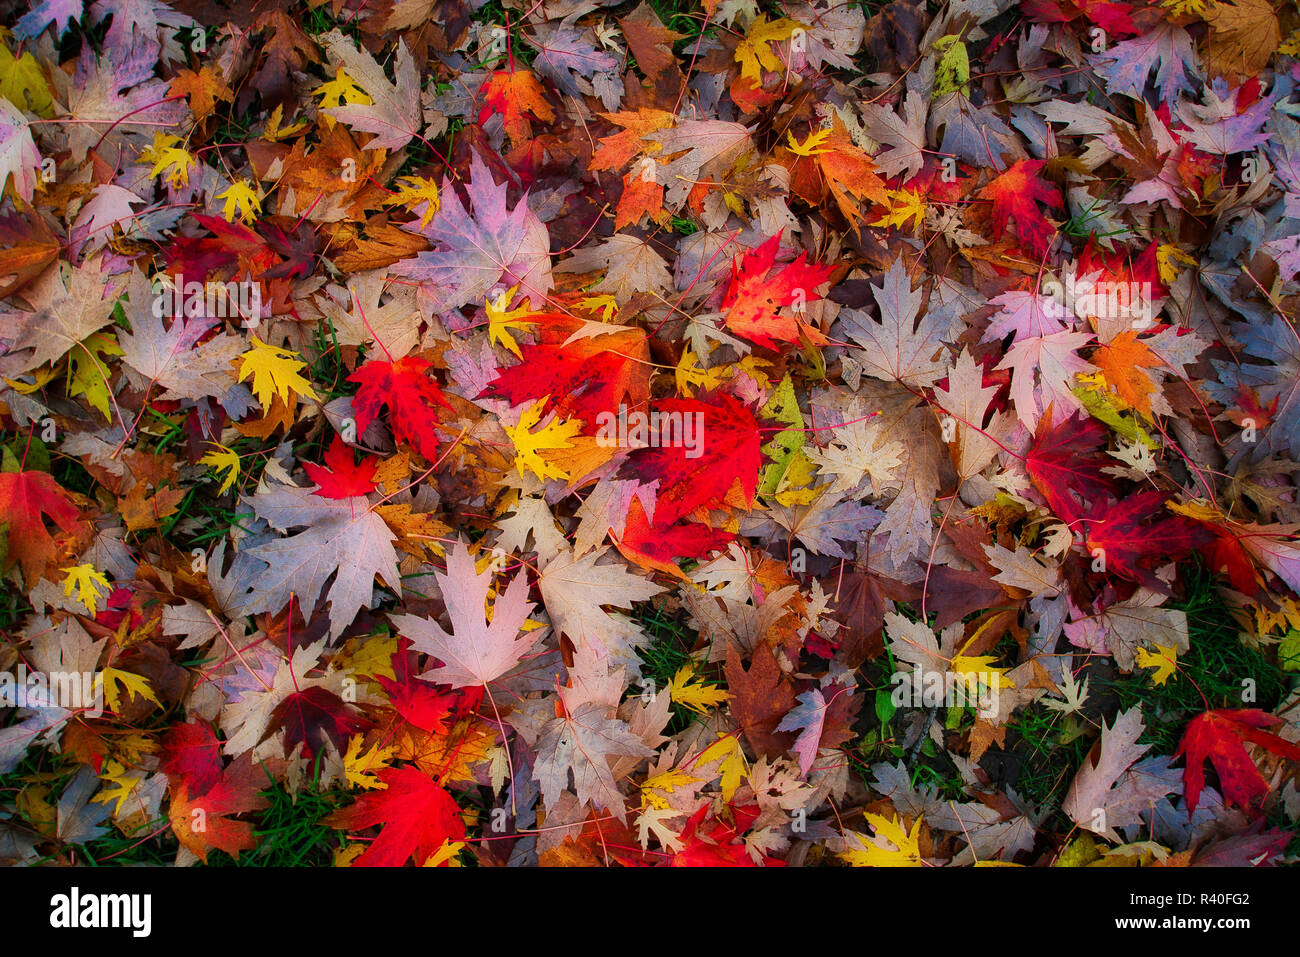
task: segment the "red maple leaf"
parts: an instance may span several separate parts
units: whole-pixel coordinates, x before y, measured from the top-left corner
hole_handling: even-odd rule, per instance
[[[1090,236],[1078,259],[1077,276],[1087,277],[1099,271],[1098,283],[1126,284],[1133,283],[1149,283],[1151,287],[1151,298],[1159,298],[1167,295],[1168,291],[1160,279],[1157,256],[1159,244],[1152,241],[1136,258],[1128,251],[1121,249],[1109,254],[1097,246],[1094,236]]]
[[[228,223],[220,216],[195,214],[195,221],[215,235],[202,237],[177,236],[167,247],[167,272],[182,282],[202,282],[215,277],[228,279],[246,271],[253,276],[266,277],[267,271],[276,269],[282,262],[257,232],[239,223]],[[263,289],[263,301],[272,299]]]
[[[173,832],[181,844],[206,862],[208,850],[219,849],[238,859],[240,851],[253,849],[261,839],[254,833],[252,823],[228,819],[231,815],[264,809],[268,803],[259,792],[267,786],[267,774],[260,765],[254,765],[247,753],[230,765],[200,797],[192,793],[184,780],[172,789],[168,812]]]
[[[1087,511],[1089,505],[1099,505],[1113,497],[1116,482],[1100,470],[1114,462],[1104,452],[1108,432],[1101,423],[1090,417],[1073,416],[1056,425],[1051,424],[1052,415],[1044,415],[1039,422],[1034,444],[1025,458],[1026,469],[1036,489],[1044,496],[1053,512],[1068,524],[1074,523]]]
[[[386,789],[362,795],[356,803],[325,818],[324,823],[338,828],[359,829],[383,824],[379,835],[354,862],[353,866],[401,866],[413,857],[420,865],[446,842],[464,840],[465,830],[459,807],[449,793],[429,777],[412,767],[381,769],[377,774]]]
[[[818,330],[799,319],[797,315],[779,314],[777,309],[792,305],[798,313],[806,303],[822,298],[814,290],[829,279],[834,267],[808,264],[803,251],[794,262],[778,270],[774,269],[781,234],[777,233],[755,250],[733,260],[731,278],[721,304],[728,329],[762,346],[772,347],[774,339],[797,344],[801,330],[813,343],[824,344],[828,341]]]
[[[324,498],[339,499],[365,495],[375,490],[374,476],[378,465],[378,459],[372,456],[364,456],[358,464],[354,462],[353,454],[340,436],[336,435],[324,457],[325,466],[303,462],[303,467],[310,479],[320,487],[313,493]]]
[[[685,577],[673,561],[680,558],[701,558],[715,550],[724,548],[735,537],[732,533],[696,522],[667,522],[661,519],[654,524],[649,521],[639,499],[634,498],[629,507],[622,536],[614,544],[625,557],[644,568],[655,569],[680,577]]]
[[[404,637],[399,639],[399,649],[391,657],[396,680],[380,675],[372,676],[384,689],[397,712],[411,725],[433,734],[446,734],[448,718],[457,702],[459,695],[438,689],[437,685],[417,679],[411,672],[409,651],[410,641]]]
[[[377,416],[382,405],[388,407],[390,424],[395,438],[405,441],[428,461],[433,462],[437,457],[438,439],[434,428],[438,424],[437,407],[452,408],[435,380],[427,374],[431,362],[415,356],[409,356],[390,362],[374,359],[366,362],[348,377],[348,381],[359,383],[360,387],[353,401],[357,433],[361,434]]]
[[[1165,495],[1157,491],[1147,491],[1135,494],[1101,511],[1084,523],[1086,550],[1095,559],[1102,558],[1106,571],[1162,591],[1167,590],[1150,570],[1150,566],[1172,562],[1186,556],[1194,549],[1209,542],[1212,536],[1201,524],[1179,515],[1170,515],[1163,509]]]
[[[616,413],[624,401],[634,409],[648,400],[650,379],[649,353],[644,333],[638,329],[623,333],[580,339],[566,345],[561,341],[521,346],[522,361],[517,365],[499,370],[496,378],[480,392],[479,397],[504,398],[514,405],[551,396],[545,412],[555,411],[563,419],[582,419],[589,434],[598,427],[597,416],[603,412]],[[565,327],[559,326],[542,333],[548,338],[559,334]]]
[[[331,740],[340,754],[345,750],[347,740],[355,733],[369,726],[368,722],[353,708],[334,693],[322,687],[318,686],[290,693],[272,711],[266,737],[270,736],[278,728],[283,728],[285,755],[290,756],[300,742],[303,746],[303,756],[309,758],[318,753],[326,736]]]
[[[655,516],[656,526],[664,527],[702,507],[723,507],[732,488],[738,484],[746,502],[753,502],[762,462],[761,444],[763,440],[756,416],[741,402],[727,393],[712,393],[693,399],[669,399],[655,405],[661,428],[652,436],[650,447],[637,449],[629,456],[628,469],[644,484],[660,480]],[[676,428],[684,435],[687,421],[695,423],[695,448],[673,437]]]
[[[729,822],[714,817],[709,820],[710,828],[702,833],[708,806],[703,807],[692,816],[680,836],[685,845],[682,850],[673,855],[668,864],[675,867],[752,867],[758,866],[750,856],[743,839],[744,834],[758,817],[758,809],[755,805],[743,806],[727,805],[733,821]],[[784,860],[763,855],[764,866],[785,866]]]
[[[980,198],[991,200],[994,234],[1000,239],[1005,233],[1009,224],[1014,220],[1017,235],[1024,248],[1036,255],[1044,255],[1048,250],[1055,228],[1039,209],[1035,202],[1042,202],[1053,208],[1063,209],[1063,199],[1059,188],[1041,179],[1038,174],[1046,164],[1043,160],[1020,160],[979,191]]]
[[[1048,23],[1066,23],[1082,15],[1105,30],[1107,34],[1114,36],[1133,36],[1139,32],[1131,17],[1132,9],[1130,5],[1109,0],[1065,0],[1059,5],[1051,0],[1023,0],[1021,8],[1031,19]]]
[[[1206,550],[1205,555],[1211,570],[1226,575],[1235,590],[1249,596],[1255,596],[1262,590],[1253,558],[1244,546],[1239,536],[1221,526],[1210,526],[1214,539],[1212,543]]]
[[[222,775],[223,765],[221,753],[221,743],[210,725],[202,720],[173,725],[161,738],[161,759],[159,768],[173,784],[184,783],[190,796],[197,797],[206,793]]]
[[[300,221],[290,228],[286,218],[284,227],[272,221],[264,220],[258,223],[259,232],[264,238],[268,248],[284,259],[281,263],[265,271],[262,275],[271,279],[280,278],[289,279],[311,275],[321,246],[321,240],[310,223]]]
[[[1242,742],[1250,741],[1283,758],[1300,762],[1300,747],[1262,729],[1280,724],[1279,718],[1257,709],[1216,709],[1199,714],[1187,726],[1174,758],[1185,755],[1184,786],[1189,817],[1196,807],[1204,784],[1204,762],[1209,758],[1218,776],[1225,802],[1236,804],[1254,815],[1261,813],[1262,801],[1270,789]]]
[[[0,473],[0,522],[8,524],[8,550],[6,562],[19,561],[25,581],[30,585],[35,583],[56,555],[55,541],[45,527],[43,516],[47,517],[65,532],[72,533],[78,527],[79,511],[65,496],[64,491],[48,473],[34,470]]]

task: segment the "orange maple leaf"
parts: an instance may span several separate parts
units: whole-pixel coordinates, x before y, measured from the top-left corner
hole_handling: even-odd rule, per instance
[[[1119,334],[1108,343],[1100,347],[1091,360],[1099,367],[1106,381],[1115,391],[1119,399],[1129,407],[1137,410],[1148,420],[1152,419],[1151,397],[1157,386],[1143,369],[1160,367],[1163,363],[1149,348],[1145,343],[1137,339],[1138,332],[1131,330]]]
[[[1044,181],[1038,174],[1046,164],[1043,160],[1020,160],[979,191],[980,198],[991,200],[995,238],[1001,238],[1013,220],[1021,245],[1036,255],[1043,255],[1050,245],[1055,228],[1039,209],[1035,202],[1042,202],[1053,208],[1063,208],[1063,199],[1059,188]]]
[[[663,208],[664,187],[654,179],[647,177],[640,169],[634,169],[623,178],[624,188],[616,209],[615,222],[615,230],[621,229],[625,226],[637,224],[643,215],[648,215],[653,221],[665,226],[671,217]]]
[[[865,199],[880,205],[888,204],[889,198],[884,181],[875,173],[876,167],[870,156],[854,144],[841,119],[834,115],[832,130],[814,131],[815,149],[803,154],[783,149],[783,162],[791,172],[791,190],[807,201],[818,205],[824,202],[829,193],[852,228],[856,229],[865,218],[858,206],[858,201]]]
[[[545,97],[544,90],[534,74],[526,70],[502,70],[494,72],[482,88],[485,104],[479,114],[479,124],[483,123],[493,112],[500,113],[503,117],[507,134],[516,142],[526,139],[531,135],[531,128],[526,113],[543,123],[554,120],[554,114]]]
[[[807,302],[821,298],[814,290],[829,279],[832,267],[806,263],[806,253],[802,252],[794,262],[778,269],[774,268],[780,239],[779,234],[765,241],[759,248],[733,261],[732,277],[722,302],[727,329],[764,346],[773,347],[773,339],[797,343],[801,330],[813,343],[823,344],[827,341],[820,331],[798,318]],[[796,315],[778,313],[778,308],[794,305]]]
[[[600,138],[600,146],[593,155],[588,170],[620,169],[638,153],[644,150],[643,138],[649,134],[673,125],[675,121],[673,114],[662,110],[646,108],[634,111],[600,114],[603,118],[624,128],[621,132]]]
[[[79,510],[64,496],[64,491],[47,472],[29,471],[0,472],[0,512],[8,526],[8,560],[16,559],[20,563],[24,580],[30,585],[40,577],[46,566],[55,556],[55,542],[45,527],[42,516],[47,516],[66,533],[74,531],[79,520]]]

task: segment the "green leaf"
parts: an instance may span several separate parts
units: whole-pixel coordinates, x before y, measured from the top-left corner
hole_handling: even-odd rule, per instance
[[[794,456],[803,446],[806,440],[804,421],[790,375],[788,372],[762,409],[762,415],[788,426],[774,435],[760,450],[773,461],[763,471],[757,490],[759,495],[771,495],[775,493]]]
[[[1279,645],[1279,664],[1284,671],[1296,672],[1300,670],[1300,630],[1290,629]]]
[[[934,45],[935,50],[942,51],[942,55],[937,65],[932,98],[960,91],[964,96],[969,94],[970,67],[968,54],[965,44],[961,42],[957,34],[943,36]]]

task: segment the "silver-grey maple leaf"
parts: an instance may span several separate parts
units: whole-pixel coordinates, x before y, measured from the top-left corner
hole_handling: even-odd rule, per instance
[[[1103,52],[1088,57],[1098,75],[1105,80],[1107,93],[1127,95],[1141,100],[1152,68],[1156,70],[1156,84],[1163,102],[1172,106],[1181,92],[1190,88],[1200,79],[1196,72],[1198,60],[1188,31],[1183,27],[1161,21],[1157,26],[1141,35],[1118,42]]]
[[[783,717],[776,731],[800,731],[792,749],[798,757],[801,774],[807,776],[815,760],[826,717],[827,702],[820,689],[815,688],[804,692],[797,697],[797,704]]]
[[[320,39],[328,55],[340,65],[372,99],[372,104],[349,104],[327,108],[323,111],[353,129],[376,134],[366,145],[366,149],[380,149],[395,151],[406,145],[423,128],[420,95],[420,77],[413,57],[404,40],[398,40],[395,61],[395,83],[388,80],[382,68],[371,55],[359,49],[336,28]]]
[[[58,802],[56,832],[59,839],[68,844],[82,844],[102,836],[108,830],[100,824],[112,813],[112,805],[98,802],[91,803],[90,799],[101,783],[97,774],[88,765],[83,765],[65,788]]]
[[[932,541],[935,498],[941,483],[940,470],[947,457],[932,413],[924,407],[915,405],[900,414],[897,409],[888,409],[881,415],[881,421],[891,435],[907,436],[901,455],[900,490],[886,508],[884,518],[873,532],[873,556],[875,538],[887,536],[887,558],[894,571],[901,572],[911,561],[929,547]]]
[[[938,127],[944,130],[939,152],[976,166],[1001,170],[1005,168],[1008,161],[1023,155],[1023,150],[1014,133],[991,109],[976,107],[961,92],[952,92],[939,97],[932,106],[928,122],[928,131],[931,139],[937,139]]]
[[[247,349],[247,343],[222,331],[205,342],[201,349],[195,348],[202,337],[221,321],[213,316],[174,317],[169,328],[152,311],[153,295],[149,281],[136,269],[128,279],[126,312],[132,330],[119,332],[118,339],[128,377],[137,388],[146,388],[152,384],[164,390],[158,397],[164,400],[189,399],[225,396],[234,383],[231,361]]]
[[[854,499],[843,499],[840,494],[826,491],[809,505],[786,505],[774,503],[765,519],[744,521],[741,526],[745,534],[767,537],[782,529],[801,542],[813,553],[838,558],[852,558],[851,550],[846,552],[839,543],[859,543],[879,524],[883,516],[881,511]]]
[[[1122,774],[1108,797],[1106,807],[1108,823],[1112,829],[1136,828],[1143,825],[1143,814],[1150,815],[1154,810],[1155,805],[1169,794],[1183,794],[1182,770],[1169,767],[1173,759],[1170,755],[1154,755],[1142,759]]]
[[[887,176],[902,176],[905,180],[920,172],[924,165],[927,144],[926,131],[927,110],[925,100],[917,91],[909,90],[897,113],[886,106],[866,103],[861,109],[865,132],[874,140],[890,148],[872,158],[878,171]]]
[[[982,546],[991,564],[998,569],[998,574],[993,577],[994,581],[1029,592],[1031,598],[1046,594],[1050,597],[1060,593],[1061,572],[1058,565],[1047,564],[1040,561],[1031,550],[1019,545],[1014,551],[997,544]]]
[[[579,803],[609,811],[625,824],[627,808],[609,766],[609,759],[614,756],[651,757],[654,752],[635,735],[624,721],[608,715],[606,707],[595,703],[584,703],[565,716],[552,719],[545,727],[536,748],[537,755],[532,776],[538,781],[546,806],[553,806],[567,787],[572,774],[573,788]]]
[[[393,543],[396,537],[381,517],[371,510],[366,498],[329,499],[313,495],[315,489],[281,486],[258,492],[251,501],[256,513],[280,531],[301,527],[300,532],[240,551],[247,558],[265,563],[265,571],[251,579],[251,589],[234,600],[231,614],[277,613],[295,596],[305,617],[309,620],[327,580],[334,578],[327,595],[331,638],[337,638],[361,608],[370,604],[377,574],[391,590],[401,594],[401,585]]]
[[[450,634],[435,621],[410,614],[393,616],[391,620],[401,634],[410,639],[415,649],[438,658],[443,664],[428,671],[422,677],[455,688],[485,686],[510,671],[537,641],[538,631],[520,633],[534,605],[527,601],[528,587],[526,572],[520,570],[494,603],[490,621],[485,620],[487,596],[494,577],[491,568],[479,574],[467,547],[458,541],[447,557],[447,572],[435,574],[452,626]]]
[[[647,241],[617,232],[609,238],[577,250],[574,255],[556,267],[556,271],[566,273],[584,273],[605,270],[605,276],[591,289],[595,292],[612,294],[619,304],[626,303],[636,292],[667,293],[672,286],[673,279],[663,259]]]
[[[879,323],[862,310],[846,309],[839,320],[842,335],[862,347],[854,356],[866,375],[887,381],[898,381],[914,388],[929,387],[946,374],[949,366],[945,341],[953,335],[954,323],[952,318],[929,313],[916,322],[922,300],[922,290],[913,290],[907,270],[900,257],[884,275],[880,286],[870,286],[881,314]]]
[[[1134,707],[1118,716],[1110,728],[1103,723],[1100,748],[1095,759],[1087,758],[1076,775],[1061,808],[1077,825],[1118,842],[1120,838],[1112,825],[1122,822],[1110,820],[1115,810],[1108,806],[1115,795],[1112,789],[1122,774],[1149,750],[1150,744],[1141,745],[1137,743],[1145,729],[1140,708]]]
[[[631,644],[638,636],[625,622],[611,616],[601,605],[630,609],[635,602],[645,600],[662,591],[662,587],[630,571],[621,561],[597,563],[609,549],[601,549],[578,557],[570,549],[546,562],[539,577],[539,590],[556,632],[563,632],[579,647],[587,646],[598,654],[611,654],[615,659],[628,660],[632,659]]]
[[[417,230],[429,239],[434,248],[390,266],[390,275],[416,280],[431,294],[436,311],[445,311],[473,303],[482,303],[493,286],[520,286],[520,297],[530,297],[534,303],[543,300],[552,288],[548,230],[523,200],[508,212],[505,186],[496,186],[491,173],[476,152],[471,163],[471,175],[466,190],[473,212],[472,217],[451,185],[445,180],[441,192],[441,209],[424,230]]]
[[[583,92],[577,81],[577,77],[592,78],[595,74],[613,72],[617,75],[618,60],[607,52],[598,50],[569,22],[576,19],[575,15],[558,24],[539,25],[536,37],[525,36],[525,41],[540,51],[532,64],[537,75],[551,79],[560,91],[571,96],[578,96]]]
[[[116,297],[105,297],[106,278],[101,273],[101,260],[97,257],[76,268],[54,268],[46,270],[22,295],[37,308],[35,312],[13,310],[0,313],[0,338],[12,340],[9,354],[31,350],[28,356],[13,355],[13,366],[6,355],[5,373],[11,375],[32,370],[42,365],[54,363],[79,343],[111,320]]]

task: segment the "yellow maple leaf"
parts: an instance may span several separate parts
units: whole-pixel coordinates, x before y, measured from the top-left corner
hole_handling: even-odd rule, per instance
[[[159,743],[140,732],[132,732],[127,734],[115,736],[107,742],[113,758],[125,766],[130,767],[138,766],[143,755],[156,753],[159,748]]]
[[[921,866],[920,852],[918,844],[922,817],[917,818],[910,832],[906,832],[900,824],[897,814],[891,822],[879,814],[864,812],[864,817],[878,836],[893,845],[892,849],[883,847],[856,831],[845,832],[846,843],[857,842],[861,848],[852,848],[840,852],[840,856],[852,866],[882,867]]]
[[[288,405],[292,405],[292,394],[311,399],[319,399],[310,384],[300,373],[307,365],[296,352],[272,346],[253,336],[251,349],[238,357],[238,381],[243,381],[251,375],[253,379],[253,392],[260,406],[265,410],[270,408],[273,397],[278,397]]]
[[[89,562],[61,569],[67,574],[63,581],[64,596],[71,596],[74,587],[77,591],[77,598],[88,610],[93,617],[97,612],[97,604],[100,597],[109,594],[111,587],[107,578]]]
[[[1154,684],[1162,687],[1169,677],[1176,672],[1177,664],[1177,647],[1155,644],[1157,652],[1152,652],[1145,648],[1138,648],[1135,655],[1135,662],[1139,667],[1156,669],[1151,677]]]
[[[670,681],[667,690],[673,703],[702,715],[706,714],[708,709],[717,707],[730,698],[729,694],[713,685],[705,684],[696,680],[694,668],[689,664],[681,667]]]
[[[113,812],[115,816],[120,814],[123,804],[134,792],[143,779],[139,772],[134,772],[117,761],[108,759],[100,773],[100,778],[108,783],[91,799],[96,803],[105,803],[116,802]]]
[[[1266,609],[1261,605],[1255,605],[1251,607],[1256,625],[1256,634],[1262,638],[1277,630],[1285,628],[1292,630],[1300,630],[1300,606],[1294,599],[1288,598],[1280,603],[1278,610]]]
[[[334,660],[336,665],[359,677],[371,677],[382,676],[390,680],[397,680],[392,667],[392,658],[399,645],[397,636],[381,634],[348,641],[341,652]],[[375,688],[381,687],[375,682]]]
[[[0,96],[21,109],[26,109],[48,119],[54,116],[52,92],[42,68],[31,52],[25,52],[16,57],[4,44],[0,44]]]
[[[466,846],[464,842],[453,842],[446,838],[440,847],[423,863],[423,867],[438,867],[442,866],[459,867],[463,866],[458,856],[460,851]]]
[[[1182,515],[1199,521],[1212,522],[1221,522],[1226,520],[1226,516],[1217,508],[1204,499],[1196,499],[1186,503],[1180,503],[1172,500],[1165,503],[1167,508],[1176,514]]]
[[[215,197],[219,200],[224,199],[223,216],[227,222],[233,223],[236,213],[244,225],[250,225],[256,221],[261,212],[261,200],[250,180],[243,178]]]
[[[396,745],[386,747],[374,746],[363,754],[361,750],[364,736],[356,733],[350,740],[344,759],[345,778],[350,784],[367,789],[387,789],[387,784],[381,781],[373,772],[389,767],[398,749]]]
[[[215,447],[216,451],[207,453],[198,460],[199,464],[208,465],[218,472],[225,472],[218,494],[225,494],[237,481],[241,472],[240,455],[224,445],[212,442]]]
[[[345,846],[336,850],[333,857],[332,866],[337,867],[350,867],[353,863],[367,848],[367,844],[353,843]]]
[[[1198,16],[1204,13],[1207,8],[1208,0],[1161,0],[1161,6],[1170,11],[1173,16],[1177,17],[1190,14]]]
[[[647,778],[641,785],[643,804],[660,809],[667,809],[670,805],[661,792],[671,794],[678,788],[700,781],[701,779],[679,769],[671,769]]]
[[[759,15],[751,25],[747,34],[737,46],[734,57],[741,65],[741,76],[756,83],[760,83],[763,69],[778,72],[784,69],[785,64],[773,51],[770,44],[789,39],[796,29],[805,30],[805,25],[786,18],[780,18],[769,23],[764,15]]]
[[[822,129],[811,132],[805,140],[801,143],[795,140],[792,132],[787,132],[788,148],[797,155],[807,157],[814,156],[831,152],[827,149],[820,148],[832,134],[832,129]]]
[[[1006,676],[1007,668],[995,666],[996,658],[992,656],[971,656],[959,655],[954,657],[951,663],[951,669],[954,674],[962,675],[981,676],[987,675],[994,676],[997,688],[1014,687],[1014,683]]]
[[[790,507],[812,504],[824,491],[819,487],[812,487],[816,477],[816,468],[804,449],[800,448],[795,451],[782,475],[774,494],[774,498],[779,504]]]
[[[68,368],[67,390],[69,396],[84,395],[89,404],[103,415],[107,421],[111,419],[110,408],[111,396],[108,385],[110,372],[102,358],[109,356],[120,356],[124,354],[113,333],[99,331],[92,334],[81,342],[76,344],[68,354]]]
[[[675,377],[678,390],[686,397],[690,397],[695,389],[711,390],[717,388],[728,376],[730,370],[725,367],[704,368],[699,362],[699,358],[688,344],[684,349],[675,369]]]
[[[961,92],[964,96],[969,93],[970,68],[968,51],[959,34],[951,34],[938,39],[933,45],[934,50],[942,54],[936,66],[934,84],[931,96],[935,98],[954,92]]]
[[[695,765],[703,766],[721,758],[718,768],[721,778],[722,795],[724,802],[730,802],[740,784],[748,774],[748,768],[738,738],[733,735],[719,734],[718,739],[702,753]]]
[[[601,313],[601,320],[609,323],[617,311],[618,307],[616,298],[608,293],[584,298],[577,303],[581,308]]]
[[[161,707],[161,702],[157,699],[152,690],[148,679],[141,675],[106,666],[95,678],[96,693],[101,690],[112,712],[119,712],[120,696],[119,685],[127,691],[129,700],[133,700],[137,695],[141,696]]]
[[[510,331],[529,331],[536,323],[527,322],[525,317],[537,314],[532,308],[530,300],[526,299],[521,307],[510,311],[508,307],[518,289],[518,284],[485,304],[489,323],[488,327],[490,343],[502,345],[518,358],[522,359],[522,354]]]
[[[141,151],[140,158],[145,161],[153,163],[150,178],[165,177],[169,185],[176,190],[189,184],[189,169],[196,164],[194,156],[178,145],[183,142],[178,136],[166,133],[155,133],[153,143]]]
[[[557,417],[535,432],[533,428],[540,421],[543,409],[550,396],[545,396],[527,409],[521,416],[517,427],[505,426],[506,431],[516,448],[515,464],[521,479],[527,469],[544,481],[551,478],[569,478],[564,470],[546,460],[541,453],[547,450],[572,448],[573,443],[569,441],[581,431],[581,421],[562,421]]]
[[[1168,285],[1174,282],[1178,276],[1179,270],[1176,263],[1192,266],[1196,266],[1196,259],[1174,244],[1162,244],[1157,247],[1156,259],[1159,276],[1163,284]]]
[[[322,99],[319,105],[320,109],[338,107],[346,104],[371,105],[373,102],[370,96],[356,86],[354,81],[341,66],[333,79],[321,84],[312,91],[313,95],[319,95]]]
[[[915,228],[923,225],[927,206],[919,191],[908,189],[899,190],[887,190],[889,202],[882,217],[869,225],[879,227],[892,227],[903,228],[911,219]]]
[[[965,650],[978,640],[983,632],[992,622],[986,622],[964,643],[952,660],[950,667],[954,674],[985,678],[993,676],[996,688],[1015,688],[1014,682],[1006,676],[1008,668],[995,665],[997,659],[993,656],[969,656],[964,654]]]
[[[22,394],[29,395],[45,387],[59,372],[62,367],[62,360],[55,364],[42,366],[25,374],[32,377],[33,382],[29,383],[4,377],[3,381],[12,389]]]
[[[310,123],[306,120],[293,123],[287,126],[282,126],[283,118],[283,106],[277,105],[268,118],[261,138],[270,142],[277,142],[294,137],[308,127]]]
[[[398,191],[384,199],[384,206],[400,205],[414,212],[420,203],[427,203],[420,222],[420,229],[424,228],[440,208],[440,198],[437,186],[434,180],[426,177],[404,176],[397,181],[401,185]]]

